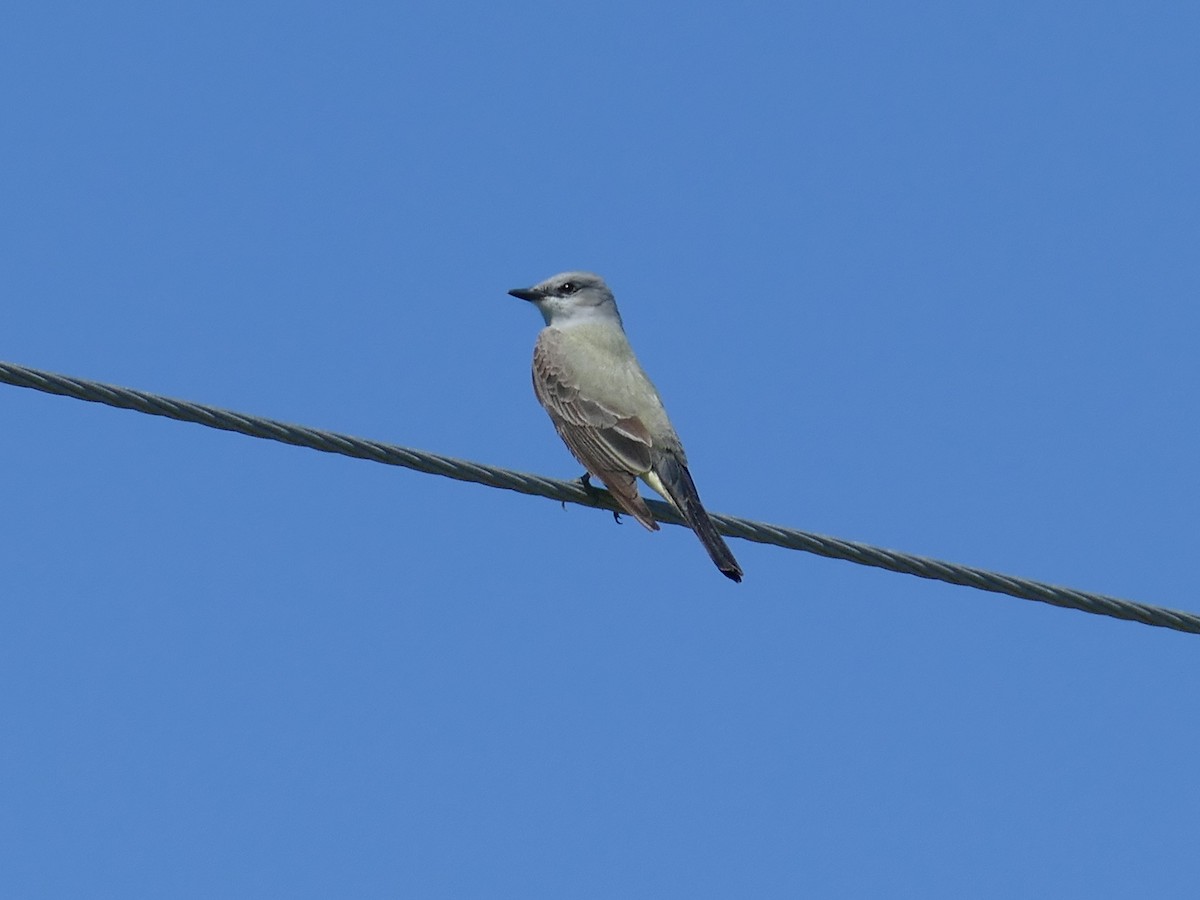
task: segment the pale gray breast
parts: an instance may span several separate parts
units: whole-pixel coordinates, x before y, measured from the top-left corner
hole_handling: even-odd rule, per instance
[[[635,417],[641,421],[658,446],[678,446],[678,441],[656,389],[641,367],[621,329],[608,323],[586,323],[565,328],[553,327],[544,329],[539,338],[539,344],[563,379],[577,387],[582,396],[595,400],[620,417]]]

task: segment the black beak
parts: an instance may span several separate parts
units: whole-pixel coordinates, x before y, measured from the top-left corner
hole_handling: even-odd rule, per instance
[[[532,288],[520,288],[507,291],[510,295],[520,299],[532,302],[536,302],[544,297],[543,292]]]

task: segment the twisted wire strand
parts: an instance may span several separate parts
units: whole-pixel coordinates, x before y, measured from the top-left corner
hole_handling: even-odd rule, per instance
[[[562,481],[328,431],[315,429],[145,392],[0,362],[0,382],[53,394],[169,418],[307,448],[403,467],[426,473],[586,506],[620,511],[606,490],[586,489],[577,481]],[[713,513],[711,517],[721,533],[730,536],[1019,598],[1200,635],[1200,615],[1062,587],[789,528]],[[687,526],[672,506],[659,500],[646,501],[659,522]]]

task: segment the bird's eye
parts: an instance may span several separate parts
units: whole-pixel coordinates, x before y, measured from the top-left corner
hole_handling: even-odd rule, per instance
[[[561,287],[560,290],[562,294],[567,295],[573,294],[579,290],[579,285],[573,282],[564,282]]]

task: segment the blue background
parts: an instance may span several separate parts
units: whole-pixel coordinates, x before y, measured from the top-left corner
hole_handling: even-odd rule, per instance
[[[580,473],[532,396],[527,365],[540,317],[504,292],[569,268],[595,269],[614,285],[633,343],[667,401],[709,508],[1172,607],[1200,610],[1196,587],[1200,229],[1200,7],[1173,3],[328,4],[8,4],[0,16],[0,359],[557,477]],[[607,514],[2,386],[0,460],[0,893],[7,897],[428,896],[1193,897],[1200,832],[1200,638],[734,541],[746,583],[722,579],[687,530],[616,526]]]

